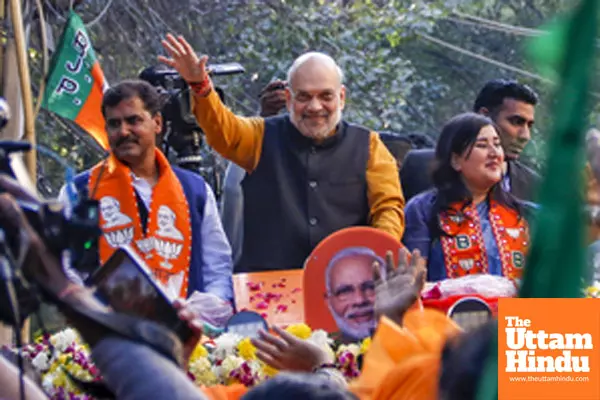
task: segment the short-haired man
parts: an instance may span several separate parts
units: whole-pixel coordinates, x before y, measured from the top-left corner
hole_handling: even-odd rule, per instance
[[[514,81],[494,80],[487,83],[480,92],[474,104],[474,111],[489,116],[500,129],[499,133],[504,151],[507,169],[503,182],[504,187],[518,198],[523,200],[532,201],[540,178],[538,174],[518,160],[525,147],[531,139],[531,130],[535,121],[535,107],[538,102],[538,95],[528,86]]]
[[[163,44],[171,58],[159,57],[161,61],[176,69],[192,88],[195,117],[206,136],[208,144],[224,156],[242,167],[248,172],[243,182],[244,204],[244,244],[240,262],[235,271],[252,271],[302,268],[308,255],[321,240],[336,231],[349,226],[368,225],[386,231],[400,240],[404,230],[403,199],[395,161],[376,133],[342,120],[346,91],[342,81],[342,71],[332,58],[322,53],[307,53],[295,60],[288,74],[286,96],[289,115],[266,118],[247,118],[236,116],[223,105],[214,91],[206,67],[207,56],[199,58],[184,38],[168,35]]]
[[[531,138],[531,130],[535,120],[535,107],[538,102],[538,96],[531,88],[526,85],[513,81],[499,79],[487,82],[478,94],[474,104],[473,111],[489,116],[498,127],[506,162],[506,171],[502,186],[520,200],[533,201],[540,178],[538,174],[518,160],[520,155]],[[410,151],[405,159],[401,174],[401,179],[405,196],[407,200],[413,196],[431,187],[431,167],[434,157],[434,150],[429,150]]]
[[[380,266],[385,265],[383,259],[372,250],[364,247],[351,247],[342,250],[332,257],[326,269],[325,275],[328,307],[343,337],[348,340],[353,341],[359,340],[371,335],[377,324],[374,312],[375,294],[375,284],[373,276],[373,266],[375,262]]]
[[[170,165],[167,159],[157,147],[157,137],[162,131],[161,103],[156,88],[143,80],[122,81],[106,91],[101,104],[111,151],[107,159],[76,177],[74,181],[76,191],[81,196],[89,196],[101,202],[100,225],[103,231],[97,245],[97,253],[100,263],[105,263],[118,246],[130,245],[142,256],[153,273],[173,294],[184,298],[196,291],[211,293],[226,301],[233,300],[231,251],[222,228],[215,199],[211,189],[199,175]],[[63,188],[61,198],[65,198],[67,190]]]

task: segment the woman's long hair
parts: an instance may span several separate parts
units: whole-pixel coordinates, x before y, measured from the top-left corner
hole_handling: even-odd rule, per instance
[[[431,231],[434,237],[444,234],[439,225],[439,213],[449,210],[452,203],[466,201],[465,206],[473,201],[472,195],[466,186],[462,178],[462,174],[454,169],[452,165],[452,158],[454,154],[459,155],[465,154],[469,157],[481,129],[487,126],[492,126],[498,133],[499,129],[493,121],[484,115],[469,112],[457,115],[448,121],[443,128],[437,143],[435,153],[435,165],[432,176],[436,194],[432,212]],[[499,203],[515,210],[521,215],[521,210],[517,201],[510,193],[505,191],[498,182],[491,187],[490,196]]]

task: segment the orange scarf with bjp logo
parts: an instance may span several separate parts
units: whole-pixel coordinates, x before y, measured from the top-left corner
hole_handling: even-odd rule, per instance
[[[191,230],[189,206],[180,182],[170,166],[167,159],[159,150],[155,148],[155,157],[159,173],[158,181],[153,188],[148,214],[146,231],[143,230],[131,170],[111,154],[108,159],[92,168],[88,184],[89,191],[100,203],[100,224],[103,234],[99,240],[99,255],[101,263],[105,263],[118,247],[128,245],[135,249],[144,259],[156,278],[183,298],[187,297],[188,277],[191,252]]]
[[[489,273],[488,258],[483,236],[480,219],[475,205],[459,202],[451,205],[451,209],[440,214],[440,227],[447,234],[440,237],[444,257],[447,277],[451,279],[471,274]],[[522,273],[528,248],[529,234],[527,221],[515,210],[500,204],[494,200],[490,198],[489,218],[495,240],[497,244],[502,266],[502,275],[513,280],[521,278]]]

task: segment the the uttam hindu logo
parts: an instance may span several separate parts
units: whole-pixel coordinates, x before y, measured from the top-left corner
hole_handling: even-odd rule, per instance
[[[545,372],[549,373],[560,372],[583,373],[590,372],[590,356],[581,350],[594,350],[593,339],[590,333],[550,333],[543,330],[535,330],[530,319],[513,316],[505,316],[505,337],[507,350],[505,350],[506,362],[507,360],[505,371],[509,373],[530,373]],[[554,351],[552,355],[542,355],[549,350],[562,351],[558,356]]]
[[[600,354],[596,345],[600,340],[600,300],[594,299],[525,298],[499,299],[498,316],[498,400],[600,400]]]

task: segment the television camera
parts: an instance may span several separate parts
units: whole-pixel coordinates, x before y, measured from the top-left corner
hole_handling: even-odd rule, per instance
[[[64,212],[62,203],[48,201],[32,202],[16,200],[29,222],[45,243],[48,249],[59,258],[64,250],[80,251],[89,243],[100,235],[98,212],[98,201],[89,199],[81,199],[74,206],[69,216]],[[20,325],[26,316],[37,309],[37,295],[20,271],[18,255],[18,232],[6,232],[0,227],[0,321],[13,326]],[[0,173],[7,175],[16,180],[17,177],[11,165],[11,154],[31,150],[31,144],[27,142],[15,141],[0,141]],[[6,101],[0,97],[0,130],[4,128],[10,119],[10,110]],[[0,186],[0,194],[5,190]]]
[[[203,144],[201,129],[198,125],[191,109],[189,87],[176,71],[162,66],[153,66],[145,69],[139,74],[139,78],[148,82],[159,89],[166,99],[161,111],[164,123],[162,135],[162,149],[169,158],[169,149],[173,149],[176,154],[174,161],[176,165],[200,174],[210,185],[218,198],[221,186],[220,175],[216,163],[215,155]],[[227,63],[211,65],[207,67],[210,76],[225,76],[238,74],[246,72],[239,63]],[[222,101],[225,102],[225,93],[220,87],[214,87]]]

